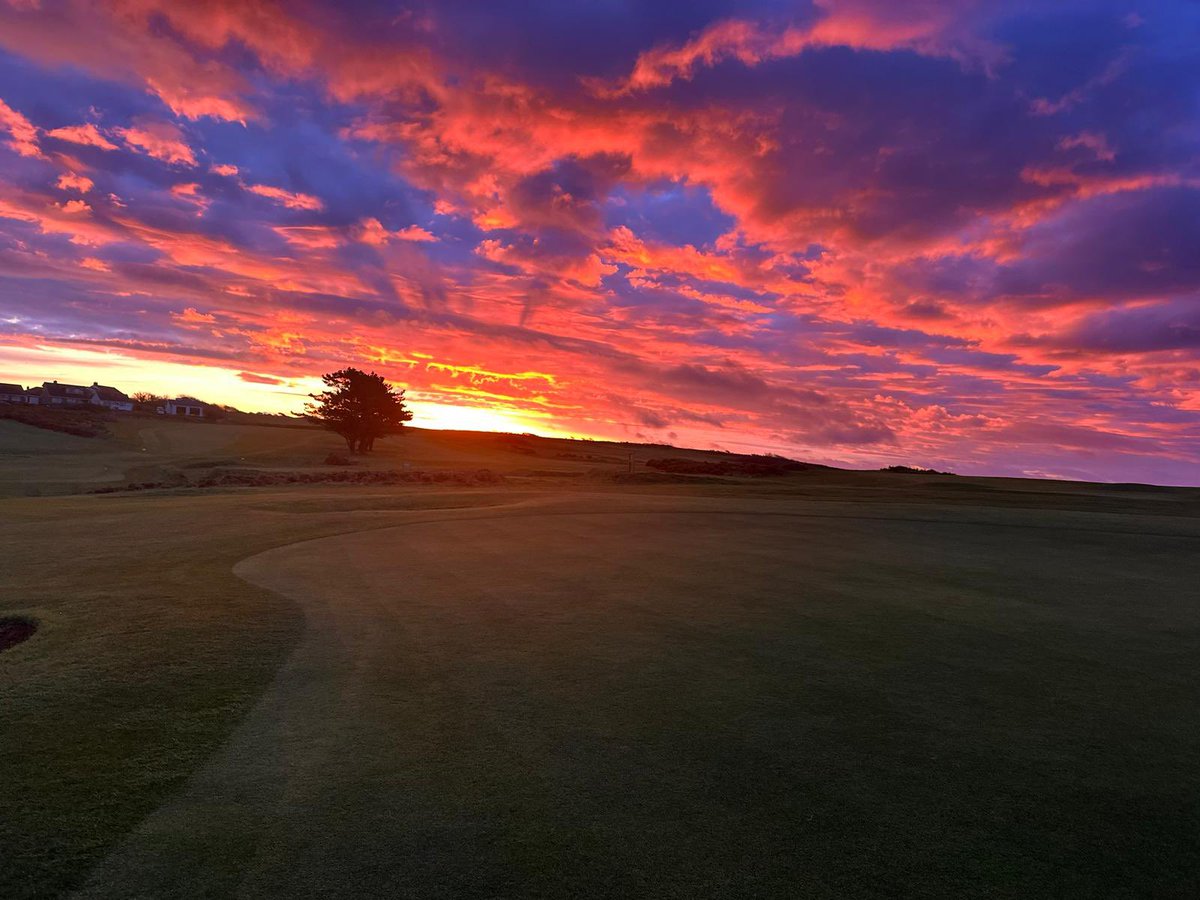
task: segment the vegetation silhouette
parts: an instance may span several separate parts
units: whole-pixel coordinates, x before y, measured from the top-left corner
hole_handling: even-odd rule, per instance
[[[24,617],[0,617],[0,653],[26,640],[33,635],[37,628],[37,622]]]
[[[341,436],[351,453],[369,453],[377,439],[400,432],[405,422],[411,420],[412,414],[405,405],[404,390],[393,387],[380,375],[350,367],[323,375],[322,379],[328,390],[310,396],[314,402],[306,404],[304,416]]]

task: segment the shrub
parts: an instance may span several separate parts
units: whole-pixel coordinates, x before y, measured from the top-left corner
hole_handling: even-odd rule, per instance
[[[110,413],[83,408],[59,409],[47,407],[18,404],[0,404],[0,419],[7,419],[38,428],[81,437],[93,438],[107,434],[107,423],[113,419]]]
[[[814,465],[776,456],[731,456],[718,460],[712,460],[672,457],[650,459],[646,463],[647,467],[665,473],[688,475],[763,477],[779,476],[814,468]]]

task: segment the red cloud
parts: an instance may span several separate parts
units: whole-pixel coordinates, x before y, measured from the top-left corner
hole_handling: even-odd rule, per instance
[[[269,376],[244,371],[237,374],[242,381],[250,383],[268,385],[282,385],[286,383],[285,380]]]

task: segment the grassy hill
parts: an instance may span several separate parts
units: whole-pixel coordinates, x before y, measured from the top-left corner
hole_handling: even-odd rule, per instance
[[[329,456],[346,454],[339,437],[316,427],[294,422],[290,427],[168,419],[146,416],[109,416],[104,422],[104,434],[86,439],[0,419],[0,457],[5,463],[0,495],[58,494],[84,490],[91,486],[115,486],[159,481],[166,484],[200,480],[206,471],[230,467],[259,469],[266,472],[320,470]],[[544,438],[527,435],[442,431],[407,428],[403,434],[380,441],[373,454],[353,458],[354,467],[366,470],[399,469],[487,469],[518,478],[604,477],[629,472],[647,474],[646,461],[666,455],[683,459],[716,460],[733,458],[730,454],[646,445]]]

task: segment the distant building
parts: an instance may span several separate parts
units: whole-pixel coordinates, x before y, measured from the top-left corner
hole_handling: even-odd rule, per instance
[[[79,385],[74,385],[54,381],[45,382],[40,390],[39,400],[43,405],[73,407],[79,407],[89,405],[91,401],[91,388]]]
[[[134,403],[127,395],[114,387],[104,386],[95,383],[90,387],[91,397],[89,402],[93,405],[100,406],[111,410],[125,412],[132,412],[134,408]]]
[[[44,383],[40,389],[35,389],[25,392],[22,400],[9,401],[63,407],[76,407],[93,406],[121,412],[132,412],[134,408],[132,400],[119,389],[94,383],[90,386],[75,385],[53,381]]]
[[[25,403],[26,392],[20,385],[4,383],[0,383],[0,402],[15,404],[20,403]]]
[[[203,418],[205,414],[205,404],[193,398],[185,397],[166,401],[162,408],[166,415],[196,418]]]

